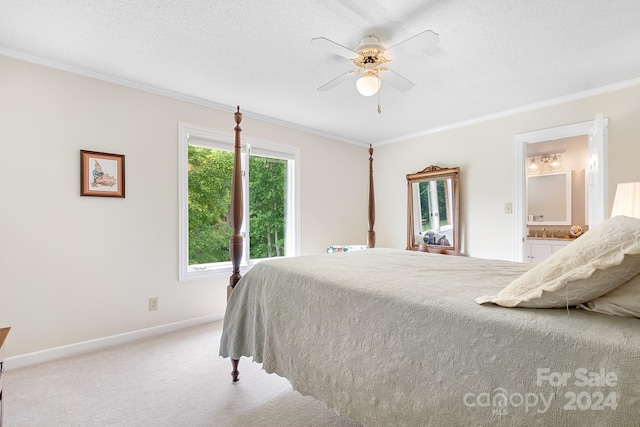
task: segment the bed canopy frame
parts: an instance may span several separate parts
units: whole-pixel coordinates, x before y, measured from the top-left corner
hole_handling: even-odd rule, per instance
[[[241,162],[241,128],[240,124],[243,116],[238,105],[237,110],[234,114],[235,125],[234,162],[232,177],[231,210],[230,217],[232,230],[232,234],[230,238],[230,257],[232,265],[232,273],[230,277],[230,282],[227,288],[227,300],[231,295],[233,289],[241,278],[240,269],[240,265],[243,249],[243,239],[240,231],[243,221],[242,169]],[[375,248],[375,233],[374,229],[375,221],[375,205],[373,171],[373,149],[371,144],[369,150],[369,181],[368,204],[368,221],[367,244],[369,248]],[[232,365],[232,371],[231,375],[234,382],[238,381],[239,372],[238,367],[239,359],[231,359]]]

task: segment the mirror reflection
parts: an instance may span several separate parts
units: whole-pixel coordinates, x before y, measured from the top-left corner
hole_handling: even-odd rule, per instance
[[[527,178],[527,225],[571,225],[571,174],[569,170],[561,172],[539,175],[532,175]]]
[[[450,254],[459,254],[457,225],[458,219],[458,198],[459,168],[441,168],[437,166],[430,166],[421,172],[407,175],[408,185],[408,238],[407,249]]]
[[[412,184],[413,188],[414,217],[416,218],[414,225],[414,234],[416,234],[416,240],[421,240],[425,243],[434,245],[451,246],[453,228],[451,211],[452,211],[451,201],[452,197],[451,194],[452,190],[451,179],[445,179],[416,182]]]

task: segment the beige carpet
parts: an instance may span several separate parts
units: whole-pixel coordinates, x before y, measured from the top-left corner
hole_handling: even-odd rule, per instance
[[[295,392],[284,378],[263,372],[260,366],[243,357],[240,363],[241,382],[231,383],[229,360],[217,356],[222,323],[215,322],[86,354],[5,372],[4,383],[4,427],[113,426],[310,426],[361,427],[361,424],[335,414],[318,401]]]

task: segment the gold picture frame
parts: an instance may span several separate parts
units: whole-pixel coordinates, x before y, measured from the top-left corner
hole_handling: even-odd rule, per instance
[[[120,154],[115,154],[84,150],[80,150],[80,155],[80,196],[114,197],[125,198],[125,156]]]

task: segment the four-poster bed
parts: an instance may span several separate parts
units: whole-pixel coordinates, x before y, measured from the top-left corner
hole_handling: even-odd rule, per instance
[[[235,134],[234,151],[234,162],[232,180],[231,203],[231,224],[233,232],[230,239],[230,257],[232,265],[232,274],[230,277],[230,283],[227,289],[227,299],[228,301],[234,288],[241,278],[240,269],[243,247],[243,240],[240,232],[243,220],[243,207],[242,182],[241,139],[240,134],[242,130],[240,126],[242,119],[242,114],[238,105],[237,110],[234,114],[234,118],[236,125],[234,129]],[[238,380],[238,367],[239,359],[232,359],[232,377],[234,382]]]
[[[234,140],[234,165],[232,175],[231,204],[230,210],[231,214],[231,224],[233,232],[230,239],[230,257],[232,265],[232,273],[230,277],[230,283],[227,288],[227,300],[229,300],[235,286],[241,278],[240,269],[243,247],[243,240],[240,232],[243,220],[243,210],[242,206],[243,202],[242,187],[241,183],[242,179],[242,167],[241,156],[242,152],[241,137],[241,128],[242,114],[240,111],[240,106],[237,106],[237,110],[234,114],[234,118],[236,125],[234,128],[235,139]],[[370,144],[369,151],[369,176],[368,221],[367,244],[368,248],[375,248],[375,205],[373,171],[373,148]],[[231,359],[232,363],[232,381],[237,383],[239,374],[238,367],[239,359]]]
[[[322,401],[331,409],[370,426],[463,425],[631,425],[636,422],[640,405],[640,320],[606,315],[568,307],[561,309],[510,309],[476,304],[475,299],[483,293],[501,293],[507,285],[539,268],[528,264],[391,249],[370,250],[274,259],[258,263],[239,280],[239,257],[232,258],[234,268],[219,355],[232,358],[234,382],[238,380],[238,361],[241,356],[251,357],[267,371],[287,378],[294,390]],[[373,219],[372,147],[370,151],[369,246],[374,247]],[[231,237],[232,253],[241,254],[242,239]],[[232,213],[234,236],[238,233],[243,217]],[[236,150],[239,154],[240,112],[236,116]],[[640,245],[637,257],[628,259],[640,272]]]

